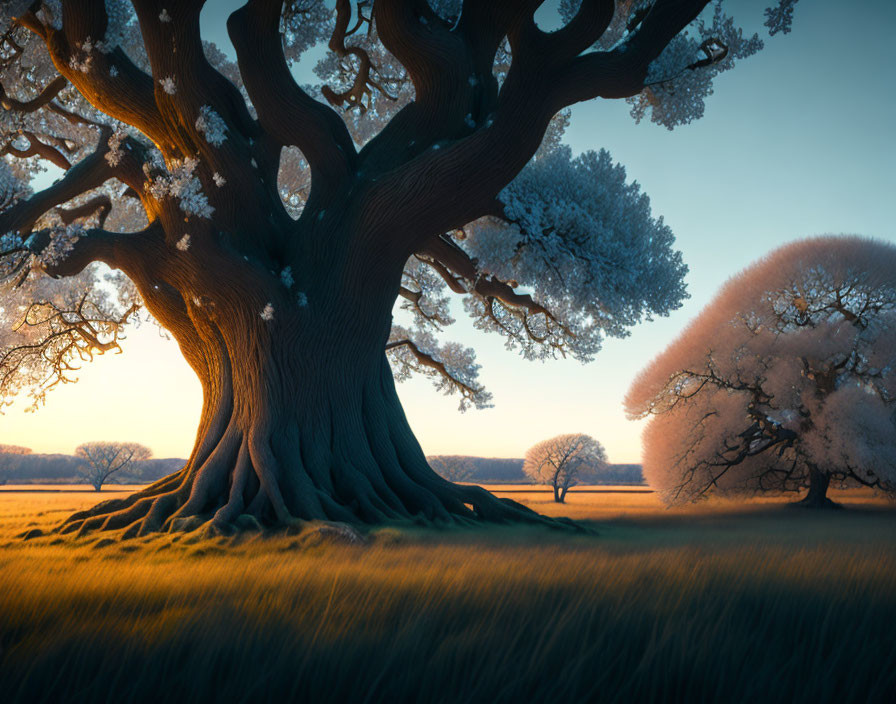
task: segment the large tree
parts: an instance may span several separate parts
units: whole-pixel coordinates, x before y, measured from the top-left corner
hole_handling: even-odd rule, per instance
[[[896,494],[896,246],[862,238],[841,236],[807,239],[780,248],[730,280],[716,297],[665,351],[653,361],[634,384],[625,402],[632,417],[652,417],[644,433],[644,471],[647,479],[669,503],[678,503],[716,494],[736,495],[809,489],[798,505],[812,507],[835,506],[826,494],[831,481],[865,485]]]
[[[451,320],[446,292],[460,295],[479,328],[498,332],[529,358],[563,355],[589,360],[605,335],[624,335],[628,326],[676,307],[682,301],[684,268],[668,227],[651,216],[648,200],[604,151],[573,157],[559,142],[570,105],[593,98],[630,99],[636,119],[647,115],[670,128],[700,116],[715,75],[762,47],[758,36],[746,37],[720,5],[703,0],[566,0],[550,6],[557,28],[548,32],[535,21],[542,0],[378,0],[374,2],[251,0],[227,21],[237,66],[199,36],[201,0],[59,0],[7,3],[2,24],[3,97],[2,234],[4,277],[17,287],[3,308],[13,328],[4,334],[0,389],[5,397],[26,386],[37,398],[94,353],[117,348],[122,328],[144,308],[173,336],[204,387],[203,410],[194,450],[183,470],[130,497],[71,517],[65,530],[126,529],[126,535],[211,523],[213,529],[317,519],[369,523],[413,517],[431,521],[536,520],[535,514],[477,488],[454,485],[432,472],[404,417],[392,381],[416,370],[431,375],[443,390],[461,393],[462,405],[487,403],[471,350],[435,337]],[[289,69],[306,48],[326,42],[330,52],[318,65],[321,87],[301,87]],[[42,159],[66,170],[55,185],[31,194],[28,181]],[[782,0],[766,12],[769,31],[788,31],[793,0]],[[399,298],[411,323],[392,325],[393,306]]]

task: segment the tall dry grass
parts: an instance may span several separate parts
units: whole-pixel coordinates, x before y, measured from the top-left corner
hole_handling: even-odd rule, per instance
[[[313,531],[300,536],[198,541],[168,536],[121,543],[98,536],[76,542],[51,535],[22,543],[11,536],[27,527],[46,528],[96,496],[0,495],[0,701],[11,702],[243,701],[384,702],[701,701],[754,702],[891,701],[896,688],[896,515],[890,508],[869,506],[818,516],[760,505],[736,511],[707,508],[685,513],[643,512],[625,515],[625,497],[613,496],[617,512],[607,518],[607,495],[581,495],[580,511],[590,502],[599,535],[572,536],[531,529],[439,532],[384,529],[365,546],[331,544]]]

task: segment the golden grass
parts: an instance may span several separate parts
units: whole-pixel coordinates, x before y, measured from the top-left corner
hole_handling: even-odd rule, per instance
[[[4,701],[264,701],[492,701],[885,701],[896,688],[896,655],[892,624],[896,622],[896,510],[864,493],[845,495],[853,510],[817,513],[783,509],[764,500],[743,506],[705,505],[684,511],[665,511],[644,493],[571,493],[564,508],[540,492],[506,494],[541,511],[590,521],[599,535],[569,535],[538,529],[502,528],[486,531],[378,530],[364,547],[330,544],[314,531],[297,536],[203,540],[167,535],[121,543],[98,535],[76,541],[51,535],[25,542],[13,537],[27,528],[49,529],[71,512],[95,503],[96,493],[0,491],[0,698]]]

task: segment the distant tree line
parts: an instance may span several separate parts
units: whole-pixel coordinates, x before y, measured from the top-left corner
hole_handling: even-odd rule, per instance
[[[14,453],[5,451],[6,446],[0,446],[0,484],[19,483],[86,483],[85,477],[80,473],[84,462],[76,456],[63,454],[30,454],[23,452]],[[115,474],[112,483],[132,484],[152,482],[177,470],[184,466],[185,460],[176,458],[153,459],[136,462],[132,467]],[[18,448],[24,450],[28,448]]]
[[[523,472],[524,458],[490,458],[456,455],[434,455],[427,458],[430,464],[439,474],[452,481],[461,481],[481,483],[531,483],[532,479]],[[607,464],[598,476],[582,476],[578,483],[588,485],[629,484],[643,484],[644,480],[640,464]]]
[[[81,460],[74,455],[58,454],[35,454],[28,448],[9,445],[0,445],[0,483],[86,483],[84,477],[80,475]],[[431,464],[439,473],[453,481],[488,483],[530,483],[531,479],[523,473],[523,458],[491,458],[457,455],[436,455],[427,457]],[[183,467],[186,461],[177,457],[136,462],[133,467],[115,474],[112,483],[132,484],[153,482]],[[599,478],[583,476],[580,483],[588,485],[615,484],[640,484],[644,482],[640,464],[608,464]]]

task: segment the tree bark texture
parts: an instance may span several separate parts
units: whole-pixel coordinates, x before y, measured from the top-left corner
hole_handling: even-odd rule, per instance
[[[413,520],[431,523],[460,523],[509,520],[551,522],[517,503],[497,498],[481,488],[455,485],[441,478],[429,466],[409,426],[396,393],[392,373],[384,351],[391,325],[391,311],[400,278],[401,266],[387,267],[373,253],[331,246],[319,249],[315,266],[301,269],[295,285],[287,288],[276,270],[264,270],[253,259],[220,255],[214,264],[170,248],[159,252],[159,260],[174,260],[173,269],[191,268],[182,291],[152,284],[149,272],[129,271],[147,297],[147,305],[172,333],[202,382],[204,401],[195,448],[184,469],[127,498],[108,501],[69,518],[62,532],[125,529],[128,536],[168,530],[189,530],[207,522],[215,532],[228,533],[242,527],[274,527],[315,520],[368,524]]]
[[[227,21],[243,86],[256,110],[252,116],[238,88],[207,61],[200,36],[201,2],[133,1],[150,69],[146,73],[121,49],[91,52],[89,72],[76,68],[91,41],[106,35],[108,20],[103,2],[70,0],[63,4],[62,29],[27,11],[17,21],[42,39],[59,74],[98,110],[143,132],[161,152],[167,168],[158,166],[143,141],[127,137],[110,160],[111,130],[103,130],[94,153],[71,167],[57,184],[12,207],[0,217],[0,231],[30,232],[42,214],[114,177],[141,200],[150,226],[138,234],[90,230],[62,264],[46,267],[51,276],[70,276],[96,260],[122,270],[136,285],[149,311],[175,338],[203,385],[204,403],[196,444],[185,468],[142,491],[71,516],[61,530],[123,529],[129,536],[208,523],[221,532],[243,525],[279,525],[312,519],[368,523],[408,519],[451,522],[523,520],[557,524],[480,488],[453,485],[430,470],[400,407],[384,351],[404,264],[411,255],[423,253],[456,293],[475,292],[533,312],[547,312],[508,284],[480,275],[475,262],[443,235],[494,211],[497,196],[535,154],[554,113],[583,99],[633,96],[642,90],[649,65],[706,4],[708,0],[663,0],[621,46],[609,52],[586,52],[610,25],[613,2],[584,3],[562,32],[545,33],[534,22],[539,2],[467,2],[456,24],[441,21],[426,4],[378,0],[372,10],[383,46],[404,65],[416,97],[358,150],[341,115],[305,92],[290,74],[280,32],[283,0],[250,0]],[[293,222],[280,199],[276,180],[283,147],[298,147],[307,161],[312,181],[301,217]],[[345,50],[350,3],[339,0],[332,46]],[[495,56],[506,37],[514,58],[501,86],[493,74]],[[213,113],[227,129],[212,141],[199,118]],[[197,178],[201,188],[185,203],[184,183]],[[48,242],[46,233],[28,239],[36,253]],[[368,78],[361,70],[354,86],[363,91]]]

